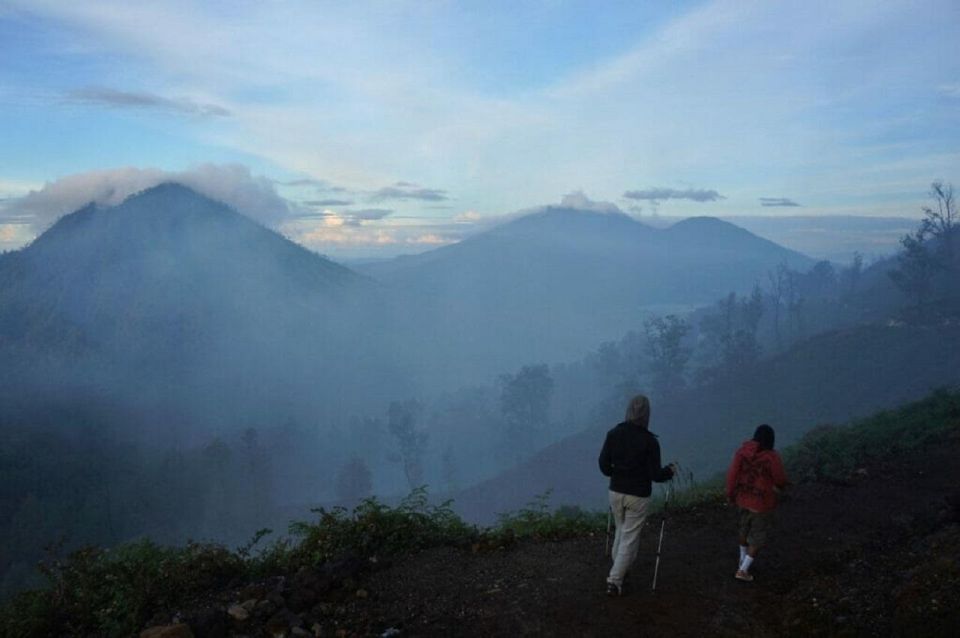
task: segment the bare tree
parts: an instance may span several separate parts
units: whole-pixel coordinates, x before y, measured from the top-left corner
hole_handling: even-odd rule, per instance
[[[340,469],[337,475],[336,484],[336,491],[338,499],[347,502],[353,502],[370,495],[372,491],[372,475],[366,463],[358,457],[354,457]]]
[[[391,403],[388,410],[388,428],[391,434],[396,438],[399,448],[399,455],[390,458],[402,463],[404,474],[411,490],[422,485],[424,469],[423,464],[423,457],[427,447],[428,434],[417,428],[417,422],[423,406],[417,401],[412,399],[404,402],[395,401]]]
[[[675,315],[648,319],[644,324],[646,336],[646,348],[652,364],[654,390],[660,396],[666,396],[681,390],[685,385],[685,368],[692,354],[691,350],[682,344],[690,329],[689,325],[683,320]]]

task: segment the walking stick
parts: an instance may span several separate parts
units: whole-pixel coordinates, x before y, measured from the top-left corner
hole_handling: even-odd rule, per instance
[[[612,508],[608,507],[608,514],[606,531],[605,550],[604,555],[609,557],[610,553],[610,535],[612,516]]]
[[[672,490],[673,483],[671,478],[669,485],[666,491],[666,495],[664,505],[664,516],[661,522],[661,527],[658,544],[655,564],[655,568],[652,585],[652,591],[656,590],[657,579],[660,560],[662,543],[664,532],[665,521],[667,508]]]

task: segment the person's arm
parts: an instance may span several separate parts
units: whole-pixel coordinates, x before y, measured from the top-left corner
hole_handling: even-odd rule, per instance
[[[732,502],[735,500],[735,493],[738,480],[739,460],[739,452],[738,452],[731,463],[726,475],[726,495],[728,500]]]
[[[775,451],[771,465],[771,473],[774,484],[778,489],[784,489],[789,483],[780,455]]]
[[[653,482],[665,482],[669,480],[673,477],[674,473],[672,466],[661,467],[661,456],[659,443],[655,437],[651,435],[650,439],[651,445],[648,457],[648,474]]]
[[[610,449],[610,437],[608,433],[604,441],[598,461],[599,467],[603,475],[610,477],[613,469],[612,465]]]

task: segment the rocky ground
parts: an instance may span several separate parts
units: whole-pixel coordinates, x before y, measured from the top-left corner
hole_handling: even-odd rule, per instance
[[[657,591],[650,590],[661,516],[650,517],[643,534],[640,555],[621,598],[607,598],[603,586],[608,565],[602,533],[558,542],[523,541],[504,548],[436,548],[389,563],[362,557],[347,558],[327,567],[224,592],[197,611],[156,618],[144,636],[562,636],[889,636],[953,636],[960,626],[960,462],[960,437],[955,435],[934,447],[880,464],[864,466],[842,482],[801,484],[791,489],[780,504],[777,535],[753,565],[754,583],[733,580],[737,557],[736,511],[719,502],[667,513]]]

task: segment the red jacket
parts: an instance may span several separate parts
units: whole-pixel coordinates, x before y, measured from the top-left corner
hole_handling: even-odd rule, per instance
[[[784,488],[788,482],[779,453],[773,450],[762,450],[756,441],[750,440],[743,443],[736,453],[727,474],[726,481],[726,493],[729,500],[735,501],[738,506],[756,512],[766,512],[774,509],[776,505],[776,494],[774,488]]]

